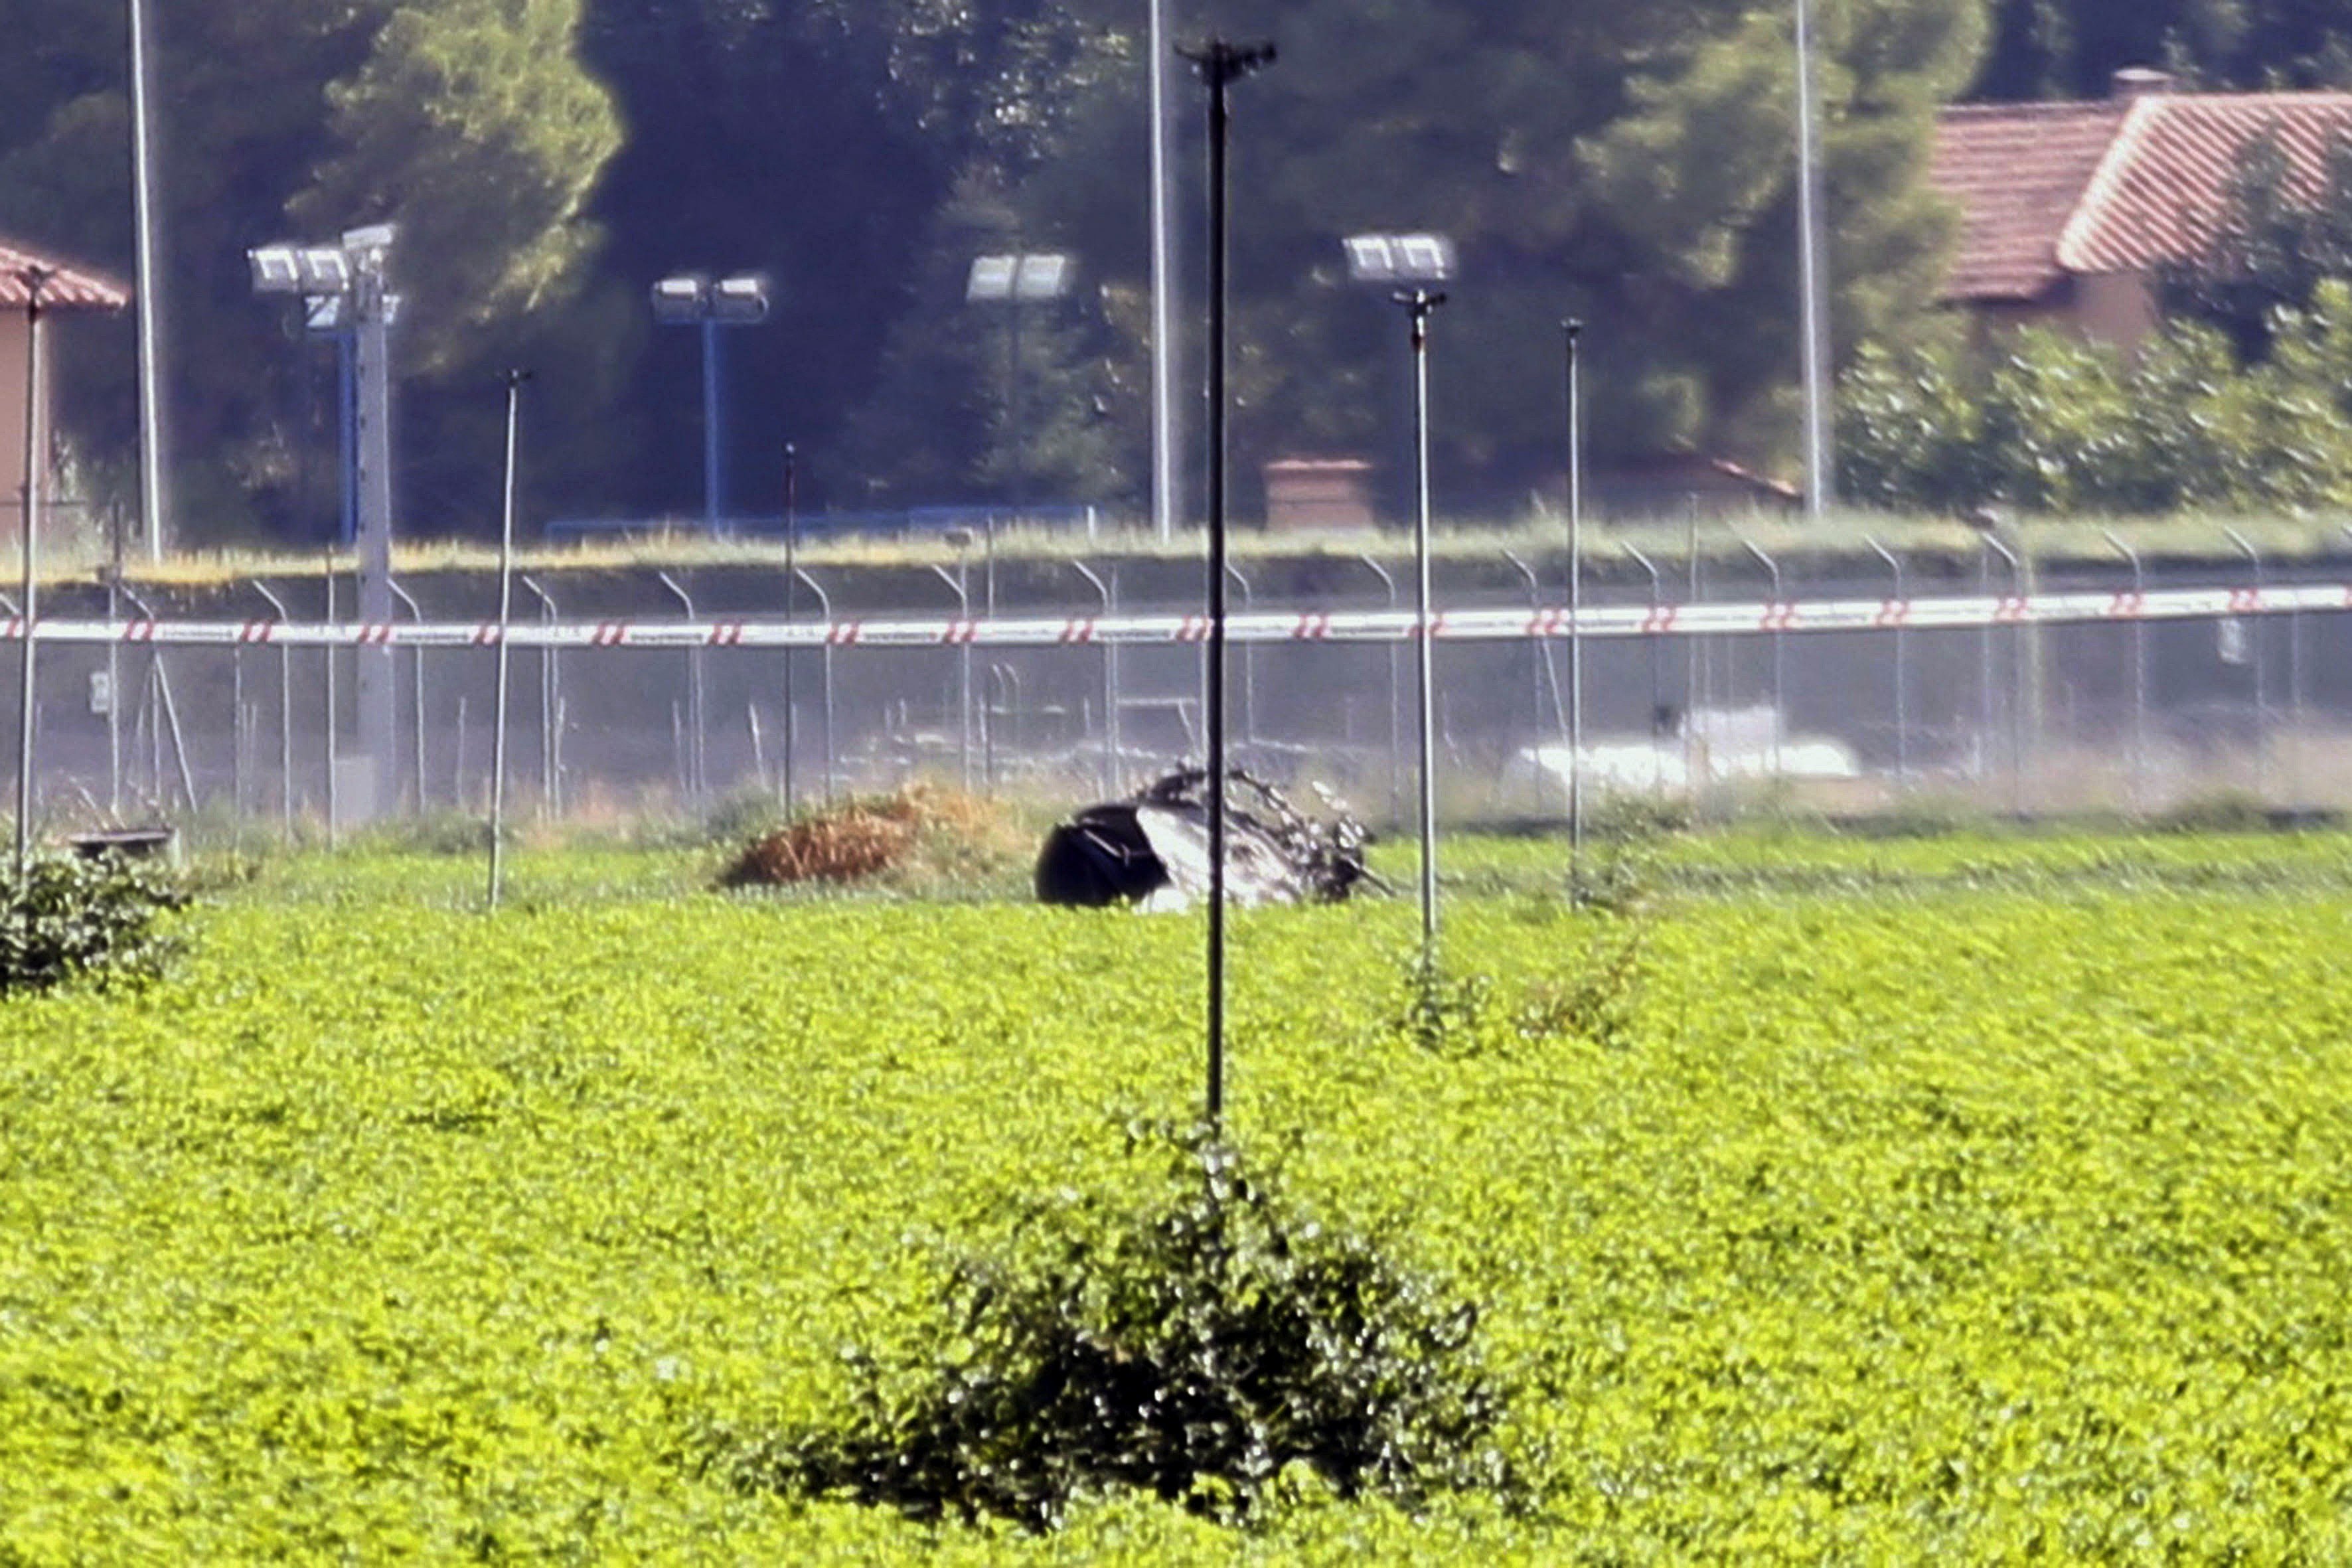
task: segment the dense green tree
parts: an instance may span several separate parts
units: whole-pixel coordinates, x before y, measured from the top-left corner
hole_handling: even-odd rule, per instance
[[[1456,237],[1464,272],[1437,323],[1441,459],[1451,492],[1511,505],[1559,468],[1559,319],[1586,317],[1596,448],[1604,453],[1695,447],[1781,462],[1792,447],[1795,363],[1793,54],[1787,14],[1715,0],[1654,5],[1497,6],[1459,0],[1296,0],[1278,8],[1237,0],[1190,8],[1185,26],[1276,38],[1280,63],[1237,89],[1238,456],[1244,469],[1288,449],[1394,451],[1403,334],[1394,309],[1347,281],[1339,240],[1360,229],[1431,228]],[[1932,111],[1973,72],[1984,19],[1976,0],[1831,0],[1820,9],[1839,341],[1897,328],[1927,301],[1949,221],[1921,189]],[[1065,156],[1054,138],[1021,188],[1029,226],[1077,245],[1120,298],[1139,292],[1146,268],[1139,16],[1126,16],[1103,92],[1068,112],[1059,135],[1086,154]],[[1139,377],[1138,341],[1122,374]]]
[[[2352,19],[2339,0],[1996,0],[1992,47],[1970,96],[1996,100],[2103,97],[2115,72],[2126,67],[2162,67],[2201,87],[2244,89],[2352,87]]]
[[[2296,311],[2309,307],[2322,280],[2352,279],[2352,139],[2340,139],[2329,151],[2324,182],[2315,199],[2301,199],[2291,187],[2287,154],[2274,134],[2264,134],[2246,148],[2231,177],[2227,209],[2200,255],[2165,269],[2162,294],[2166,313],[2204,321],[2228,333],[2244,363],[2269,357],[2272,328],[2282,310]]]

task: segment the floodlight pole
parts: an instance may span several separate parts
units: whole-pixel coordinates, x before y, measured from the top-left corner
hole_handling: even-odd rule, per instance
[[[42,403],[43,291],[54,272],[50,268],[35,266],[22,268],[17,276],[26,288],[26,317],[27,336],[25,458],[20,549],[22,568],[20,584],[22,644],[20,657],[16,797],[14,843],[16,879],[22,888],[30,860],[36,752],[36,658],[37,537],[41,506],[40,474],[46,446]]]
[[[788,441],[784,445],[784,551],[785,587],[784,618],[788,635],[796,619],[797,563],[796,555],[797,513],[797,444]],[[781,801],[787,818],[792,815],[794,803],[795,736],[796,732],[793,678],[794,650],[788,639],[782,653],[782,687],[783,715]]]
[[[1423,965],[1425,973],[1435,966],[1438,930],[1436,874],[1435,742],[1431,554],[1431,509],[1428,351],[1428,319],[1447,295],[1417,287],[1393,296],[1408,311],[1414,380],[1416,615],[1419,791],[1420,889]]]
[[[162,443],[163,390],[160,367],[159,271],[156,257],[156,225],[153,204],[152,126],[148,73],[148,0],[128,0],[137,304],[137,369],[140,427],[141,496],[146,550],[151,561],[162,558],[167,528]]]
[[[1208,89],[1209,279],[1208,283],[1208,489],[1209,560],[1206,567],[1209,632],[1206,654],[1207,809],[1209,869],[1206,1121],[1213,1135],[1222,1135],[1224,1091],[1224,990],[1226,931],[1226,721],[1227,425],[1228,323],[1230,84],[1275,61],[1272,43],[1238,44],[1215,37],[1199,49],[1183,51]]]
[[[700,321],[704,451],[704,489],[706,537],[717,538],[723,504],[722,448],[719,415],[720,387],[719,322],[708,310]]]
[[[499,578],[499,634],[496,660],[488,904],[494,910],[499,906],[502,887],[507,723],[510,659],[509,633],[513,590],[517,458],[520,396],[522,384],[531,378],[531,371],[516,368],[505,372],[506,405],[503,490]]]
[[[1811,0],[1795,0],[1795,44],[1797,59],[1799,245],[1805,454],[1805,506],[1809,521],[1822,521],[1831,506],[1834,492],[1828,395],[1825,250],[1816,93],[1811,32]]]
[[[393,523],[391,415],[390,329],[394,302],[389,291],[390,250],[394,237],[389,225],[347,232],[341,241],[350,263],[357,480],[356,579],[358,620],[369,624],[386,624],[393,618],[391,555]],[[357,720],[361,747],[372,760],[373,793],[369,816],[396,796],[399,765],[394,652],[389,647],[361,647],[354,654]]]
[[[1177,356],[1172,246],[1164,0],[1148,0],[1149,109],[1150,124],[1152,324],[1151,394],[1153,429],[1153,523],[1158,539],[1164,543],[1171,540],[1179,504],[1174,408]]]
[[[1568,468],[1570,658],[1569,743],[1569,803],[1570,849],[1570,879],[1571,899],[1580,900],[1583,895],[1584,802],[1583,781],[1583,673],[1581,632],[1582,475],[1581,387],[1579,349],[1583,322],[1570,318],[1564,321]]]

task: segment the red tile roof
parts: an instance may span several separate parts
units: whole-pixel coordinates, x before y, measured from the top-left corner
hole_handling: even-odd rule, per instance
[[[1949,300],[2032,300],[2067,274],[2135,270],[2196,255],[2227,206],[2230,179],[2250,144],[2267,132],[2277,136],[2289,159],[2289,193],[2308,199],[2323,188],[2328,150],[2352,134],[2352,93],[2199,94],[2164,91],[2099,102],[1958,107],[1940,115],[1929,180],[1962,211],[1961,236],[1943,295]]]
[[[125,286],[94,271],[68,265],[52,256],[40,254],[12,241],[0,238],[0,309],[21,310],[28,303],[29,285],[26,273],[36,267],[50,273],[42,287],[41,299],[46,309],[89,310],[119,310],[128,306],[131,296]]]
[[[1948,298],[2025,300],[2037,297],[2063,275],[2056,242],[2113,143],[2128,107],[2121,101],[1958,107],[1940,114],[1929,176],[1932,187],[1959,206],[1962,219],[1959,239],[1945,289]]]
[[[2287,160],[2286,195],[2309,203],[2325,193],[2327,158],[2336,143],[2352,135],[2352,93],[2192,95],[2166,93],[2139,100],[2058,243],[2058,261],[2071,272],[2129,271],[2192,257],[2203,249],[2228,208],[2231,182],[2251,145],[2266,135],[2276,138]]]

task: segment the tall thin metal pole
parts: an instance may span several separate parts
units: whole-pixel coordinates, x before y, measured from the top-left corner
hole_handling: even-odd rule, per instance
[[[1818,521],[1825,515],[1833,500],[1834,485],[1827,382],[1826,261],[1815,79],[1812,61],[1811,0],[1795,0],[1798,122],[1798,180],[1805,461],[1805,501],[1808,519]]]
[[[512,602],[516,500],[517,453],[520,391],[532,373],[522,369],[510,369],[505,374],[506,406],[503,496],[499,560],[499,628],[496,662],[491,778],[490,833],[488,903],[494,910],[499,904],[502,886],[507,725],[510,659],[509,637]]]
[[[1582,488],[1581,393],[1579,347],[1583,323],[1571,318],[1562,323],[1566,353],[1566,402],[1568,463],[1570,659],[1570,709],[1569,806],[1570,846],[1570,881],[1572,897],[1580,898],[1583,890],[1584,808],[1583,774],[1584,688],[1581,632]]]
[[[47,447],[43,403],[43,291],[53,272],[48,268],[26,267],[17,274],[26,289],[26,316],[27,337],[24,484],[21,518],[21,620],[23,638],[20,656],[17,768],[15,832],[15,870],[21,886],[26,874],[31,852],[37,720],[36,683],[37,540],[41,506],[41,476]]]
[[[797,521],[797,444],[789,441],[784,444],[784,537],[785,588],[784,618],[788,635],[795,621],[798,582],[796,550]],[[788,641],[782,655],[782,691],[783,710],[783,730],[780,797],[784,813],[789,817],[794,808],[796,745],[795,697],[793,681],[795,651]]]
[[[1165,37],[1164,0],[1148,0],[1149,92],[1152,321],[1151,398],[1152,411],[1152,520],[1157,537],[1164,543],[1172,538],[1179,501],[1175,419],[1175,386],[1178,349],[1175,322],[1167,68],[1170,51]]]
[[[1395,296],[1409,310],[1414,393],[1416,618],[1419,789],[1420,890],[1423,971],[1435,965],[1438,928],[1436,873],[1435,740],[1433,663],[1433,623],[1432,614],[1430,441],[1428,352],[1428,320],[1433,310],[1445,301],[1445,294],[1417,288]]]
[[[152,561],[163,555],[168,510],[162,447],[163,391],[160,355],[161,273],[156,258],[156,218],[154,214],[147,7],[148,0],[128,0],[134,207],[138,397],[141,431],[140,443],[141,497],[146,552]]]
[[[1205,670],[1209,888],[1206,1021],[1207,1047],[1206,1120],[1213,1134],[1222,1134],[1223,1119],[1226,926],[1226,647],[1228,351],[1227,331],[1230,196],[1228,168],[1231,83],[1274,60],[1272,44],[1238,45],[1214,37],[1198,51],[1187,51],[1209,91],[1208,128],[1209,261],[1208,299],[1209,409],[1208,472],[1209,558],[1205,568],[1209,630]]]
[[[722,502],[722,447],[719,415],[720,386],[719,323],[706,313],[700,323],[702,354],[705,515],[706,535],[716,538],[719,531]]]
[[[120,636],[109,638],[105,667],[109,698],[107,717],[110,783],[109,809],[110,823],[120,826],[122,810],[122,753]],[[110,563],[108,574],[107,613],[110,625],[119,626],[125,546],[121,511],[118,506],[110,511]],[[241,660],[242,648],[235,658]],[[242,723],[241,711],[236,722]]]
[[[325,762],[326,843],[331,851],[338,847],[340,824],[338,699],[337,668],[333,644],[330,641],[322,647],[323,668],[323,748]],[[337,619],[333,548],[331,543],[326,550],[323,567],[323,621],[331,626]]]

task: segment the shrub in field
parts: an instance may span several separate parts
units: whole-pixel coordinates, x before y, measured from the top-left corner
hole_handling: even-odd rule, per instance
[[[1504,1399],[1481,1372],[1473,1346],[1477,1312],[1390,1259],[1378,1239],[1324,1228],[1223,1143],[1195,1132],[1150,1138],[1171,1152],[1166,1193],[1156,1206],[1123,1213],[1098,1199],[1065,1199],[1023,1210],[1011,1255],[961,1262],[946,1292],[951,1319],[929,1363],[893,1375],[866,1358],[856,1411],[837,1430],[710,1437],[708,1462],[744,1489],[894,1505],[919,1519],[1004,1517],[1036,1531],[1059,1527],[1074,1502],[1135,1489],[1222,1521],[1244,1521],[1287,1468],[1304,1465],[1339,1495],[1414,1500],[1441,1489],[1508,1489],[1508,1471],[1491,1438]]]
[[[154,974],[170,948],[157,926],[158,916],[188,901],[184,887],[170,874],[110,856],[92,860],[68,857],[35,858],[19,877],[13,868],[0,869],[0,994],[45,989],[82,974],[138,978]]]
[[[1001,808],[977,796],[917,784],[886,795],[857,798],[805,814],[785,826],[755,838],[719,873],[717,885],[725,889],[866,881],[894,874],[917,879],[969,880],[988,875],[1016,840]]]
[[[1639,921],[1608,919],[1598,922],[1580,958],[1556,967],[1535,984],[1507,992],[1490,974],[1474,973],[1449,977],[1441,966],[1427,965],[1416,955],[1407,962],[1400,1003],[1392,1015],[1391,1032],[1406,1042],[1441,1056],[1466,1058],[1512,1054],[1534,1046],[1565,1041],[1614,1048],[1627,1043],[1640,986],[1646,931]]]

